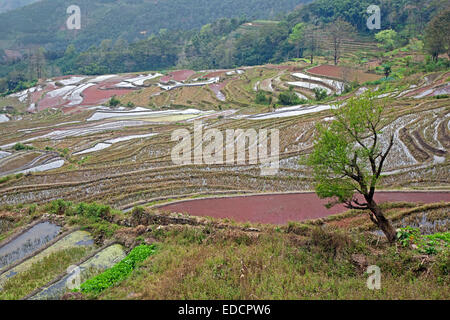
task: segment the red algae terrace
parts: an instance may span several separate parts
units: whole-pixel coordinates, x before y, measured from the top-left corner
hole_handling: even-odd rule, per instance
[[[161,211],[182,213],[186,213],[195,216],[200,216],[226,219],[227,218],[240,222],[266,223],[273,224],[285,224],[289,222],[296,222],[305,220],[323,218],[332,215],[342,213],[349,210],[342,205],[337,205],[330,209],[324,207],[329,201],[319,199],[315,193],[294,193],[288,194],[257,195],[191,200],[177,202],[172,204],[164,205],[158,207]],[[427,203],[450,202],[450,192],[378,192],[374,198],[381,203],[386,202],[412,202]]]

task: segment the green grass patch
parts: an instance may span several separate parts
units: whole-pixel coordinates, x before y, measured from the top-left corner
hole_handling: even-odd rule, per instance
[[[21,299],[35,290],[51,281],[60,274],[66,271],[69,266],[76,263],[88,253],[86,248],[79,247],[59,251],[52,254],[38,262],[34,263],[30,269],[17,275],[5,282],[2,290],[0,290],[0,300],[16,300]]]
[[[153,245],[150,246],[146,245],[142,245],[133,249],[127,257],[113,267],[93,278],[85,282],[81,286],[81,291],[84,293],[98,295],[106,289],[113,286],[127,278],[131,274],[138,264],[146,260],[150,256],[156,253],[156,247]]]

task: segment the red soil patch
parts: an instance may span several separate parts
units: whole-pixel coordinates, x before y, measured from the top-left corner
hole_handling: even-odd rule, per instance
[[[62,97],[56,97],[50,98],[52,97],[47,97],[38,102],[37,109],[39,111],[41,111],[50,108],[55,108],[60,107],[66,103],[68,102],[64,100],[63,101]]]
[[[209,87],[215,94],[218,99],[219,97],[219,96],[221,93],[224,97],[225,96],[223,92],[220,91],[225,88],[225,87],[228,82],[228,80],[226,81],[222,81],[224,82],[214,84],[210,84]]]
[[[130,89],[115,89],[101,90],[102,84],[98,85],[92,86],[83,91],[82,95],[84,99],[81,105],[94,105],[101,104],[109,100],[111,97],[124,95],[130,92]]]
[[[47,92],[48,92],[48,90],[45,90],[41,91],[36,91],[32,93],[31,94],[31,102],[33,103],[37,103],[41,97],[41,96]]]
[[[188,80],[192,75],[196,74],[196,72],[191,70],[178,70],[180,71],[176,71],[172,72],[167,76],[162,77],[160,81],[164,83],[166,83],[170,81],[171,80],[179,81],[179,82]]]
[[[308,72],[312,74],[325,76],[337,78],[342,78],[342,68],[341,68],[337,66],[325,65],[320,65],[322,66],[315,67],[308,70]]]
[[[204,199],[180,202],[160,207],[161,211],[181,213],[187,213],[194,216],[207,216],[215,218],[228,218],[240,222],[247,222],[271,224],[285,224],[291,221],[302,221],[312,219],[322,218],[347,211],[347,210],[342,204],[329,209],[324,206],[328,201],[319,199],[315,193],[302,193],[300,194],[287,194],[246,196],[214,199]],[[380,192],[376,194],[376,199],[379,203],[388,202],[412,202],[435,203],[443,201],[450,202],[450,192]]]
[[[217,94],[218,93],[224,88],[225,88],[225,87],[228,82],[229,81],[222,81],[224,82],[214,84],[210,84],[209,86],[212,91]]]
[[[62,98],[64,96],[50,97],[46,94],[54,90],[60,89],[59,88],[51,84],[47,84],[44,90],[39,92],[35,92],[31,95],[33,104],[34,103],[36,103],[36,107],[38,111],[41,111],[50,108],[55,108],[60,107],[68,102]],[[40,98],[43,97],[42,99]]]
[[[329,65],[321,65],[307,70],[307,72],[315,75],[329,77],[344,80],[343,77],[344,77],[343,73],[345,69],[341,67],[337,66]],[[360,70],[350,69],[347,76],[350,79],[344,79],[347,80],[352,79],[353,81],[357,79],[359,83],[363,83],[369,81],[374,81],[379,79],[383,76],[367,73]]]

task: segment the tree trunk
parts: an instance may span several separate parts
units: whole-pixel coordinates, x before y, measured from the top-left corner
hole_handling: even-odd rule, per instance
[[[397,235],[395,230],[388,219],[386,219],[381,209],[374,200],[370,201],[369,202],[369,208],[373,215],[372,217],[371,215],[371,220],[381,229],[390,243],[394,243],[396,241]]]
[[[337,66],[338,62],[339,49],[338,45],[337,40],[335,40],[334,45],[334,65]]]
[[[433,53],[433,57],[432,58],[434,62],[438,62],[439,54],[440,53]]]

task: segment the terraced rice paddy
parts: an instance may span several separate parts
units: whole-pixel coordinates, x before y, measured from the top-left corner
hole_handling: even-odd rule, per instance
[[[46,222],[42,222],[33,226],[29,229],[8,243],[7,243],[0,248],[0,272],[13,263],[22,259],[43,247],[47,243],[56,237],[59,233],[61,228],[59,226]]]
[[[32,268],[33,264],[38,262],[56,252],[67,249],[81,247],[87,248],[92,247],[94,243],[93,239],[89,233],[84,231],[75,231],[66,236],[58,241],[54,244],[46,248],[39,253],[13,267],[3,270],[0,276],[0,290],[2,289],[7,281],[11,279],[15,276],[28,270]]]
[[[333,109],[350,98],[378,88],[377,99],[388,98],[379,140],[383,146],[387,146],[390,136],[394,134],[394,145],[385,165],[377,200],[395,202],[411,201],[437,206],[442,209],[437,217],[422,216],[404,217],[393,221],[396,227],[409,222],[426,230],[444,229],[449,223],[443,216],[448,215],[449,192],[450,106],[448,98],[434,99],[435,94],[447,91],[449,73],[440,73],[393,88],[368,85],[343,94],[345,80],[336,73],[342,72],[328,66],[309,69],[307,64],[271,65],[231,70],[194,71],[184,70],[163,75],[154,71],[137,74],[91,77],[74,75],[42,82],[35,87],[6,98],[27,113],[6,116],[12,120],[0,123],[0,202],[3,208],[23,208],[19,215],[30,224],[34,215],[31,204],[46,209],[49,202],[60,199],[67,201],[104,204],[116,209],[107,224],[77,214],[57,217],[65,221],[89,223],[89,231],[73,231],[73,224],[60,226],[43,222],[25,227],[6,214],[7,219],[0,219],[0,232],[3,239],[10,237],[0,248],[0,299],[59,300],[67,291],[75,273],[66,271],[69,266],[76,265],[83,281],[111,267],[124,258],[132,243],[154,240],[138,237],[147,229],[142,226],[130,227],[129,221],[122,221],[136,205],[150,208],[155,212],[185,213],[195,216],[229,219],[244,223],[265,223],[286,226],[290,222],[321,218],[342,227],[367,218],[362,216],[333,221],[329,216],[346,211],[343,206],[325,209],[326,201],[318,199],[312,191],[315,186],[311,169],[304,164],[304,159],[311,151],[317,134],[315,125],[334,121]],[[224,134],[231,129],[244,130],[234,137],[235,143],[247,130],[278,129],[280,140],[280,169],[274,176],[261,176],[262,163],[251,164],[249,154],[244,164],[198,164],[176,165],[172,160],[172,150],[178,142],[172,139],[173,131],[181,129],[193,135],[195,120],[202,120],[204,130],[215,129]],[[257,93],[261,91],[276,104],[281,93],[295,83],[294,92],[301,98],[310,99],[306,104],[275,107],[255,103]],[[121,227],[126,229],[119,238],[121,245],[106,241],[106,235]],[[324,88],[330,95],[323,101],[314,101],[314,87]],[[192,152],[206,148],[209,142],[192,140],[188,148]],[[114,93],[121,102],[120,108],[102,106]],[[245,144],[247,154],[251,146],[250,142]],[[18,235],[11,234],[24,227]],[[359,77],[361,70],[353,70]]]
[[[62,111],[48,111],[24,116],[22,120],[5,122],[0,125],[0,171],[7,175],[22,173],[26,174],[0,183],[0,200],[2,204],[42,203],[61,198],[77,201],[95,201],[108,204],[118,209],[125,209],[159,200],[204,195],[242,193],[311,191],[314,187],[310,169],[298,162],[311,151],[316,134],[315,125],[319,122],[328,122],[333,119],[332,110],[336,104],[376,86],[360,88],[348,94],[330,98],[323,103],[316,102],[298,106],[283,106],[274,111],[267,106],[255,104],[256,89],[264,91],[276,100],[279,93],[289,88],[289,83],[298,80],[305,83],[306,89],[296,89],[298,95],[313,96],[309,89],[317,85],[327,88],[330,92],[338,94],[342,88],[343,80],[330,74],[323,78],[320,67],[306,70],[307,64],[250,67],[244,69],[195,72],[182,71],[173,73],[164,78],[158,73],[93,77],[76,76],[56,79],[8,99],[28,100],[34,92],[63,96],[81,86],[111,88],[123,82],[143,87],[138,90],[130,90],[118,97],[125,105],[129,102],[137,103],[135,108],[108,108],[97,105],[89,106],[69,106],[70,98],[60,106]],[[450,109],[448,99],[433,99],[432,95],[446,86],[447,73],[439,73],[428,80],[424,79],[396,90],[381,91],[378,98],[391,95],[384,121],[385,127],[380,138],[383,145],[387,144],[390,133],[395,135],[395,144],[385,166],[384,176],[380,183],[382,188],[395,189],[445,189],[449,188],[448,162]],[[206,128],[224,132],[228,129],[280,129],[280,170],[276,176],[261,176],[261,164],[229,165],[173,165],[170,152],[177,143],[171,139],[173,130],[185,129],[193,133],[193,121],[202,119]],[[17,151],[12,148],[18,143],[34,146],[35,150]],[[160,87],[165,79],[170,87],[179,82],[185,86],[166,91]],[[214,84],[187,86],[209,81],[219,81]],[[428,90],[433,92],[420,98],[413,98]],[[64,86],[50,90],[53,82]],[[191,150],[199,149],[202,145],[191,145]]]
[[[349,81],[356,81],[362,83],[369,81],[374,81],[379,80],[382,76],[371,73],[365,72],[361,70],[351,70],[353,69],[338,66],[326,65],[322,65],[320,66],[314,67],[307,70],[310,74],[338,79]]]
[[[28,300],[59,300],[70,288],[70,280],[76,276],[79,277],[80,284],[92,276],[112,267],[117,263],[126,257],[126,255],[123,246],[116,244],[117,245],[112,245],[96,253],[94,256],[77,266],[79,268],[74,271],[65,275],[60,279],[40,290],[35,294],[32,293]]]
[[[15,299],[50,300],[61,299],[63,295],[78,285],[112,267],[126,257],[126,248],[122,245],[115,243],[107,243],[100,247],[94,243],[94,236],[86,231],[67,231],[67,224],[62,227],[46,220],[33,223],[16,232],[7,239],[0,243],[0,299]],[[0,231],[2,235],[12,227],[8,227],[7,220],[0,220]]]

